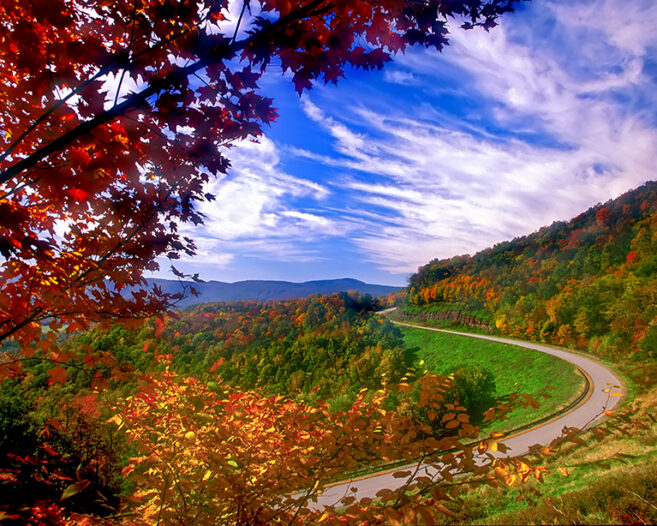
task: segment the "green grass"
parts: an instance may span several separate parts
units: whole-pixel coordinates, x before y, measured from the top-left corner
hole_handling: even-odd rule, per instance
[[[548,385],[554,386],[555,390],[547,390],[551,395],[550,399],[539,398],[540,405],[539,409],[521,408],[509,414],[507,420],[490,424],[483,430],[484,434],[496,431],[509,432],[553,414],[569,404],[583,392],[585,385],[583,377],[578,374],[574,366],[564,361],[546,354],[516,346],[461,336],[400,326],[409,358],[414,362],[415,369],[420,371],[426,369],[430,372],[438,374],[448,374],[464,366],[472,365],[488,369],[495,377],[497,392],[499,399],[513,392],[523,392],[535,396],[546,391]],[[392,464],[387,463],[380,466],[369,466],[351,474],[357,476],[373,473],[390,468]],[[422,359],[425,363],[420,366]]]
[[[460,324],[453,321],[428,319],[425,319],[419,316],[408,316],[415,312],[406,310],[407,316],[402,316],[398,309],[397,311],[386,313],[385,317],[393,321],[404,323],[414,324],[420,326],[445,329],[477,334],[498,335],[503,336],[495,330],[484,329]],[[477,313],[468,312],[468,314],[477,316]],[[480,316],[483,320],[488,321],[485,317]],[[437,311],[442,309],[435,309]]]
[[[513,392],[522,392],[537,397],[550,386],[555,389],[546,390],[552,397],[548,399],[539,398],[540,408],[519,409],[510,414],[508,421],[496,423],[489,429],[509,431],[525,425],[557,412],[571,403],[584,389],[585,381],[573,365],[546,354],[512,345],[455,335],[405,327],[400,327],[403,331],[406,347],[415,366],[420,369],[419,363],[423,360],[425,368],[430,372],[438,374],[449,374],[464,366],[476,366],[489,370],[495,377],[497,397],[501,398]]]
[[[628,409],[635,423],[627,428],[625,433],[615,432],[607,433],[602,442],[592,441],[586,448],[568,444],[562,452],[540,461],[551,473],[541,482],[531,479],[528,483],[512,486],[464,488],[458,500],[450,503],[450,507],[458,516],[457,520],[445,519],[445,524],[657,524],[657,444],[657,420],[654,416],[657,405],[657,388],[643,391]],[[558,473],[558,467],[567,467],[569,475],[566,479]],[[619,454],[625,455],[622,461],[617,459]]]

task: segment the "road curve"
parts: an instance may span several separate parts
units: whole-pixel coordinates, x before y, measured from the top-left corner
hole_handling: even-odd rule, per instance
[[[611,386],[623,386],[621,379],[609,368],[591,358],[572,352],[535,343],[491,336],[426,327],[393,321],[398,325],[483,339],[514,345],[552,355],[573,364],[588,375],[591,384],[590,393],[580,404],[567,413],[539,425],[506,438],[504,442],[508,449],[508,456],[516,456],[526,454],[530,447],[536,444],[547,444],[560,435],[564,427],[572,427],[583,428],[591,425],[602,418],[604,409],[612,409],[622,400],[621,396],[610,397],[604,390],[609,388],[613,391],[624,391]],[[321,508],[339,503],[340,499],[347,495],[356,495],[360,498],[367,497],[374,497],[378,491],[385,488],[394,489],[404,484],[406,479],[396,479],[391,475],[400,468],[390,471],[336,484],[325,489],[313,506]],[[357,493],[352,493],[352,488],[357,488]]]

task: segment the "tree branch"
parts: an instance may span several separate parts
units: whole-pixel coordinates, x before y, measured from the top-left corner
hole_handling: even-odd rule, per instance
[[[131,29],[130,33],[129,42],[125,52],[128,57],[132,47],[134,36],[136,18],[137,0],[133,0],[133,8],[131,25]],[[123,80],[127,71],[127,67],[124,67],[122,71],[120,79],[117,88],[114,100],[114,105],[116,105],[118,101],[120,93]]]
[[[20,322],[14,325],[6,331],[0,334],[0,342],[8,338],[35,320],[39,313],[43,310],[41,307],[37,307],[34,311]]]
[[[239,17],[236,24],[235,30],[233,36],[231,40],[233,42],[235,42],[245,11],[249,3],[249,0],[243,0],[242,6]]]
[[[260,40],[270,36],[291,23],[313,14],[313,10],[327,0],[312,0],[302,8],[278,19],[264,28],[260,31],[241,41],[217,46],[210,56],[205,56],[189,66],[178,68],[162,78],[153,80],[147,88],[126,98],[122,103],[100,113],[93,118],[80,124],[76,127],[22,159],[0,173],[0,184],[3,184],[21,173],[34,167],[41,161],[53,154],[63,150],[79,138],[135,108],[145,105],[150,97],[179,84],[183,79],[212,64],[220,62],[233,56],[239,51]]]
[[[95,74],[63,98],[47,110],[37,119],[1,154],[0,155],[0,161],[2,161],[11,154],[14,149],[40,124],[61,107],[71,98],[100,77],[108,73],[116,66],[116,62],[111,62],[103,67]],[[0,180],[0,184],[6,183],[6,179]]]

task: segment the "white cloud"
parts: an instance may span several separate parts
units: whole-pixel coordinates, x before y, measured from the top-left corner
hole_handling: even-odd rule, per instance
[[[206,216],[202,235],[214,242],[216,247],[242,254],[257,253],[281,260],[287,260],[293,254],[306,259],[316,256],[306,250],[293,248],[294,242],[306,242],[328,235],[334,235],[341,230],[334,220],[294,202],[299,199],[318,206],[331,194],[328,188],[309,180],[293,176],[282,170],[279,151],[274,142],[266,137],[262,137],[259,143],[245,141],[235,145],[230,152],[231,166],[230,175],[227,179],[213,181],[208,184],[206,190],[216,196],[216,200],[201,204],[200,211]]]
[[[244,256],[267,260],[274,260],[278,262],[290,262],[299,263],[316,262],[325,259],[325,255],[316,249],[308,246],[292,236],[279,236],[281,237],[253,239],[241,239],[234,242],[228,243],[228,247],[239,253],[240,256]]]
[[[499,241],[526,234],[554,220],[570,218],[595,203],[607,200],[654,177],[654,153],[657,149],[657,128],[633,101],[641,95],[648,98],[655,89],[654,82],[644,74],[644,60],[657,38],[646,21],[657,8],[639,0],[620,5],[618,1],[578,3],[548,2],[544,8],[555,15],[555,28],[549,36],[531,27],[538,10],[513,23],[528,23],[521,38],[503,26],[491,31],[455,31],[443,60],[463,72],[463,96],[478,98],[494,109],[492,124],[505,130],[497,137],[488,131],[485,122],[456,123],[429,112],[414,112],[406,105],[383,112],[364,108],[362,102],[341,105],[339,118],[328,105],[306,99],[302,103],[307,115],[333,136],[336,155],[330,157],[300,150],[298,155],[355,172],[342,186],[355,202],[388,218],[385,224],[365,223],[355,241],[366,255],[390,272],[408,272],[433,258],[474,252]],[[423,81],[422,87],[430,92],[442,79],[425,52],[413,52],[400,59],[401,65]],[[368,132],[354,132],[345,122],[367,122]],[[563,41],[575,47],[565,49],[551,39],[560,31]],[[597,45],[586,45],[591,38]],[[586,58],[577,57],[581,49]],[[615,20],[613,13],[623,11]]]
[[[572,32],[580,32],[584,29],[588,29],[596,33],[602,33],[604,37],[602,41],[607,42],[619,51],[629,53],[636,56],[642,56],[646,54],[649,48],[655,46],[655,36],[654,27],[649,27],[657,17],[657,4],[652,0],[635,0],[629,1],[609,0],[590,0],[577,2],[553,2],[551,7],[555,10],[561,24]],[[593,58],[600,59],[599,55]]]
[[[194,239],[197,249],[197,253],[193,256],[181,256],[180,262],[199,264],[210,264],[219,268],[226,268],[234,261],[234,254],[227,252],[225,246],[218,240],[214,238],[199,235],[195,235]]]
[[[390,67],[384,71],[384,81],[395,84],[407,85],[416,84],[418,81],[414,74],[408,71],[401,70],[397,69],[392,69]]]
[[[319,124],[338,140],[338,151],[343,154],[348,156],[363,159],[367,157],[365,151],[369,148],[362,134],[354,133],[345,125],[330,117],[307,97],[301,99],[303,109],[307,116]]]
[[[289,210],[281,212],[281,215],[287,218],[291,218],[297,220],[298,225],[305,228],[308,227],[327,234],[337,234],[338,232],[333,221],[325,217],[308,213]]]

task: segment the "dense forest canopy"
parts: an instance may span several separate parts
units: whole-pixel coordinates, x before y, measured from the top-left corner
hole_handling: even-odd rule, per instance
[[[91,331],[71,341],[72,348],[81,351],[88,345],[94,353],[112,352],[121,363],[145,370],[153,367],[155,355],[172,355],[172,367],[180,374],[195,376],[206,381],[220,379],[240,389],[263,388],[266,393],[317,399],[328,399],[340,394],[353,397],[363,387],[379,389],[386,380],[396,382],[406,373],[407,367],[399,329],[389,322],[373,316],[373,310],[379,303],[371,297],[341,293],[329,296],[311,296],[307,298],[274,302],[245,301],[241,302],[206,304],[189,308],[179,316],[156,321],[141,330],[129,331],[117,326],[109,332]]]
[[[116,513],[136,487],[142,498],[128,508],[142,520],[155,522],[162,506],[166,520],[205,521],[220,509],[233,518],[248,497],[245,524],[259,516],[273,514],[282,505],[303,508],[306,500],[287,502],[289,491],[305,488],[313,495],[321,484],[352,470],[387,460],[409,459],[458,446],[459,437],[475,437],[483,420],[497,417],[521,401],[515,394],[496,406],[494,377],[474,367],[461,368],[440,379],[416,368],[403,346],[400,329],[373,313],[381,304],[370,296],[343,293],[274,302],[241,302],[199,305],[167,319],[155,319],[140,329],[96,328],[59,343],[70,364],[44,360],[43,350],[24,362],[25,376],[0,383],[0,479],[3,489],[0,512],[20,521],[39,514],[56,523]],[[217,493],[216,502],[198,494],[197,487]],[[83,368],[77,363],[92,356],[102,357]],[[189,465],[190,455],[205,459],[203,463]],[[306,509],[302,512],[316,519],[320,512]],[[166,473],[173,465],[177,471],[173,479]],[[184,491],[171,491],[175,485],[184,485]]]
[[[474,255],[431,261],[411,277],[406,298],[410,310],[437,308],[463,310],[490,320],[503,333],[523,338],[587,348],[596,353],[610,355],[641,351],[654,357],[657,353],[657,182],[648,182],[643,186],[606,203],[595,206],[568,222],[559,221],[532,234],[502,243]]]

